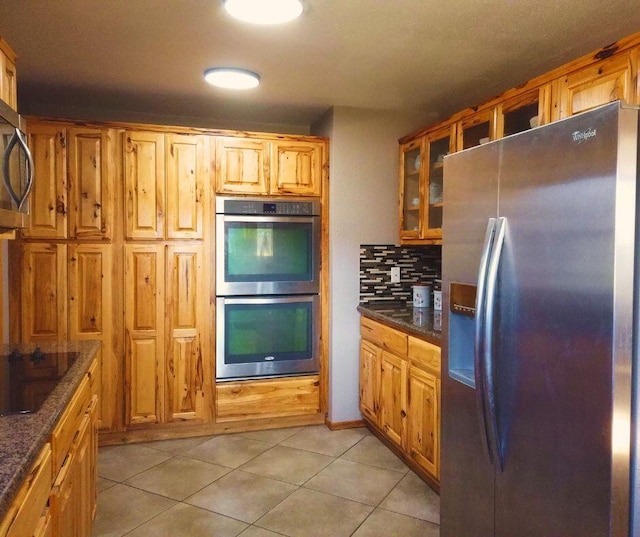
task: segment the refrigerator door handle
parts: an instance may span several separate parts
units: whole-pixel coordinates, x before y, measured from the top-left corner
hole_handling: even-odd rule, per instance
[[[492,250],[488,265],[485,295],[485,316],[483,341],[484,345],[484,384],[488,439],[496,458],[499,469],[503,470],[503,455],[500,444],[496,408],[496,399],[494,377],[494,348],[493,344],[495,309],[497,294],[497,280],[499,265],[507,227],[507,221],[506,217],[500,217],[497,222]]]
[[[485,235],[478,273],[476,294],[474,348],[474,363],[475,391],[479,424],[489,460],[492,465],[494,464],[494,451],[488,428],[490,421],[487,411],[487,405],[488,401],[485,381],[486,353],[486,325],[487,321],[486,312],[486,291],[487,275],[493,247],[496,227],[496,218],[489,218]]]

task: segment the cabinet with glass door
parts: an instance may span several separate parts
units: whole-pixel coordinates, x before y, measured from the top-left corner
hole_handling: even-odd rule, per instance
[[[401,145],[400,220],[400,244],[441,244],[442,236],[443,188],[443,175],[444,157],[454,149],[453,124]]]
[[[507,136],[528,130],[550,122],[551,91],[551,84],[546,84],[532,91],[524,93],[503,101],[497,105],[496,124],[496,130],[497,138],[501,138]]]
[[[422,173],[423,143],[424,139],[421,137],[400,145],[400,190],[399,194],[400,200],[400,241],[418,240],[420,236],[421,208],[421,201],[423,189]]]

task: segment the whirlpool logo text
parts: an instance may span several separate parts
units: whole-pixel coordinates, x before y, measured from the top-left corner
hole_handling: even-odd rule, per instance
[[[596,129],[590,127],[586,130],[582,131],[576,131],[572,133],[572,138],[574,142],[578,143],[582,143],[590,138],[595,137],[597,133]]]

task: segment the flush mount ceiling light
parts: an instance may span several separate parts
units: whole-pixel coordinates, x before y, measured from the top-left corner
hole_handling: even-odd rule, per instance
[[[208,69],[204,73],[204,78],[208,83],[218,87],[229,89],[249,89],[257,87],[261,81],[259,75],[254,72],[248,70],[237,68],[217,67]]]
[[[246,22],[265,25],[283,23],[294,19],[301,15],[303,11],[303,6],[301,0],[224,0],[224,5],[227,12],[234,17]]]

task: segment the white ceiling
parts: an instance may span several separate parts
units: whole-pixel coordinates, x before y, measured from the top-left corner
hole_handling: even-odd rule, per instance
[[[61,109],[97,108],[181,117],[307,126],[333,106],[413,111],[428,122],[484,100],[559,65],[640,30],[640,6],[636,0],[305,0],[304,16],[294,22],[274,27],[262,27],[236,21],[227,15],[220,0],[0,0],[0,33],[18,54],[19,103],[22,112],[45,114]],[[201,77],[206,68],[219,65],[244,67],[260,73],[263,82],[258,89],[237,93],[211,88]]]

